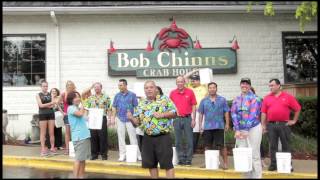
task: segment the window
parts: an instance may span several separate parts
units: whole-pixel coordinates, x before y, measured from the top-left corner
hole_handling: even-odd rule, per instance
[[[303,33],[299,32],[283,32],[282,36],[283,40],[283,47],[284,69],[284,75],[286,83],[300,83],[317,82],[317,62],[319,57],[318,54],[318,45],[317,32],[307,32]]]
[[[3,86],[31,86],[38,85],[41,79],[45,79],[46,49],[46,39],[45,35],[3,35],[3,57],[2,62],[3,78]]]

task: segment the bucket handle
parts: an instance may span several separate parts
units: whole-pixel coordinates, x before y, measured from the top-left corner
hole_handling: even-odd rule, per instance
[[[251,147],[251,145],[248,137],[247,136],[246,140],[248,147]],[[235,148],[237,148],[237,143],[235,143]]]

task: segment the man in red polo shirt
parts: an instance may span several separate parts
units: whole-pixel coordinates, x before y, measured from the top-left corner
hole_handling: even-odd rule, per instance
[[[281,87],[280,81],[277,79],[271,79],[269,82],[269,86],[271,93],[264,97],[261,110],[262,114],[261,119],[264,132],[268,131],[268,135],[270,147],[271,163],[268,169],[270,171],[276,171],[277,167],[275,154],[278,149],[278,139],[280,138],[281,143],[283,152],[291,152],[290,145],[290,137],[291,131],[289,126],[293,125],[297,122],[301,108],[300,104],[297,101],[293,96],[285,92],[281,91],[280,87]],[[294,111],[294,115],[293,120],[290,120],[290,113],[292,109]]]
[[[176,80],[177,89],[173,90],[170,94],[170,98],[174,103],[177,109],[177,113],[178,115],[176,119],[175,119],[173,123],[175,135],[175,143],[178,155],[178,160],[179,160],[178,164],[181,165],[191,166],[192,161],[193,149],[193,129],[195,125],[196,107],[197,102],[194,93],[191,89],[185,87],[185,80],[183,76],[178,76]],[[182,145],[182,139],[183,135],[186,138],[187,146],[186,152]]]

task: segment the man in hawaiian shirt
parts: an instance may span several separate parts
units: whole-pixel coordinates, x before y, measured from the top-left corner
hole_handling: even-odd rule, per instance
[[[102,127],[99,131],[99,129],[90,129],[91,139],[91,160],[94,160],[98,158],[99,152],[103,161],[108,159],[108,151],[107,146],[108,148],[107,133],[107,120],[106,115],[111,112],[111,102],[110,98],[106,94],[102,93],[102,84],[98,82],[93,85],[95,93],[89,97],[84,105],[84,107],[89,108],[96,108],[103,109],[103,118]]]
[[[172,120],[170,120],[176,116],[176,109],[172,101],[168,97],[164,96],[157,96],[157,91],[156,85],[154,81],[146,81],[144,87],[145,93],[147,98],[140,101],[133,116],[131,112],[127,112],[128,119],[135,124],[141,126],[144,131],[144,137],[142,143],[142,168],[148,168],[152,178],[158,178],[159,172],[157,166],[159,162],[160,168],[166,170],[166,178],[174,178],[174,170],[172,162],[173,153],[172,146],[172,140],[170,134],[171,129],[172,131]]]

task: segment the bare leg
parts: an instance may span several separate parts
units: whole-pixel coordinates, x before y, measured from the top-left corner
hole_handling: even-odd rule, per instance
[[[48,123],[49,134],[51,147],[51,150],[54,150],[55,149],[55,145],[54,143],[55,139],[54,134],[55,121],[53,120],[49,120]]]
[[[84,178],[85,172],[85,161],[80,161],[79,175],[78,173],[79,177],[80,178]]]
[[[45,151],[46,149],[45,142],[46,138],[46,134],[48,121],[39,121],[40,127],[40,139],[41,147],[41,151]]]
[[[155,179],[159,177],[158,170],[157,168],[151,168],[153,169],[149,169],[150,175],[152,179]]]
[[[66,130],[65,133],[65,142],[66,152],[69,152],[69,148],[70,134],[70,126],[69,125],[65,125]]]
[[[76,160],[74,164],[74,167],[73,172],[74,178],[79,178],[80,163],[81,162]]]
[[[222,147],[220,151],[221,156],[222,155],[224,163],[223,168],[224,169],[228,169],[228,163],[227,148],[226,147]]]
[[[171,179],[175,177],[174,170],[174,168],[173,168],[166,170],[166,178],[167,178]]]

